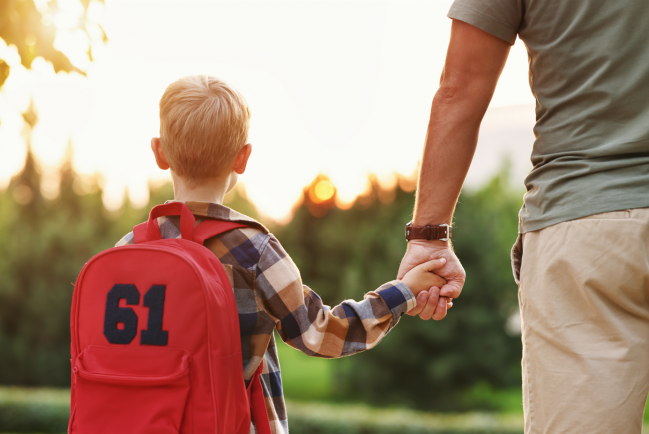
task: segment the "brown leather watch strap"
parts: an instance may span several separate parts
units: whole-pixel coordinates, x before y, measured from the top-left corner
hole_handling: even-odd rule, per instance
[[[451,228],[448,224],[436,225],[429,225],[420,227],[412,226],[412,221],[406,225],[405,236],[408,241],[415,239],[436,240],[441,240],[445,241],[451,239]]]

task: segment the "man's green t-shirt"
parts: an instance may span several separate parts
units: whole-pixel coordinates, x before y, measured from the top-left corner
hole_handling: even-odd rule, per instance
[[[520,214],[520,233],[531,232],[557,223],[603,212],[645,207],[649,207],[649,0],[455,0],[447,16],[475,26],[512,44],[518,35],[525,44],[529,55],[529,80],[536,102],[535,142],[531,158],[533,168],[525,180],[527,191]]]

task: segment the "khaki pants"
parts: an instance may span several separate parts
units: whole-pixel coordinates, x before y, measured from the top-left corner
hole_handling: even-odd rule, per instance
[[[523,357],[522,362],[523,396],[526,434],[550,434],[641,433],[643,412],[649,389],[649,207],[595,215],[554,225],[519,237],[512,256],[515,276],[520,279],[519,299],[522,318]]]

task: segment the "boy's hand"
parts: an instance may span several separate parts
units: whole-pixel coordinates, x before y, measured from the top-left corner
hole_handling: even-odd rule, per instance
[[[412,316],[419,315],[421,319],[426,320],[432,319],[441,321],[446,315],[447,309],[451,307],[453,299],[459,297],[466,275],[461,263],[450,247],[448,242],[436,240],[413,240],[408,243],[407,251],[401,263],[397,279],[413,267],[430,259],[443,257],[447,259],[445,266],[435,271],[448,282],[438,289],[420,293],[417,299],[418,305],[407,313]]]
[[[413,268],[405,274],[401,280],[405,284],[408,286],[416,298],[421,291],[427,291],[435,287],[439,288],[446,284],[446,280],[436,274],[432,271],[442,268],[446,263],[446,258],[439,258],[421,264]]]

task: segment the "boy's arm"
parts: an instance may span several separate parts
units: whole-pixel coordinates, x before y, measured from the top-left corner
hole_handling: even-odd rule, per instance
[[[397,323],[401,316],[416,305],[416,300],[411,290],[401,281],[392,281],[384,284],[374,291],[367,293],[362,301],[347,300],[332,308],[324,304],[316,293],[302,283],[299,270],[277,240],[272,236],[262,253],[258,265],[255,289],[263,308],[274,320],[280,336],[285,342],[308,355],[329,358],[335,358],[353,354],[376,346],[380,341]]]

